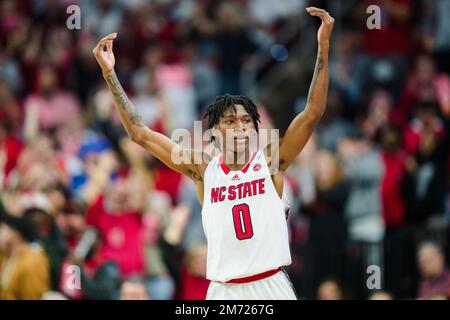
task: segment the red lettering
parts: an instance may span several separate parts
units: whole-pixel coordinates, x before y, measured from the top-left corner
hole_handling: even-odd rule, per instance
[[[258,180],[255,180],[251,181],[251,184],[253,188],[253,195],[257,195],[258,194],[257,191],[257,184]]]
[[[218,197],[219,189],[217,186],[216,188],[212,188],[211,191],[211,203],[214,203],[218,201]]]
[[[220,202],[224,201],[226,196],[225,195],[226,187],[222,186],[223,187],[216,187],[211,189],[211,203],[215,203],[219,201]]]
[[[228,192],[228,200],[235,200],[236,198],[236,186],[233,185],[229,187]]]
[[[242,199],[242,188],[243,184],[241,183],[236,186],[238,189],[238,199]]]
[[[227,199],[231,201],[244,198],[266,193],[265,192],[265,178],[261,179],[255,180],[249,182],[241,183],[237,185],[232,185],[228,187],[228,191],[226,186],[211,188],[211,203],[221,202]]]
[[[225,200],[225,194],[224,194],[226,190],[226,187],[222,186],[221,188],[220,186],[219,197],[219,201],[221,202]]]
[[[250,196],[252,196],[251,191],[251,186],[249,182],[245,182],[244,184],[243,195],[244,198]]]
[[[265,192],[265,188],[264,190],[265,186],[264,183],[265,179],[263,178],[264,179],[259,179],[258,182],[259,190],[259,194],[264,194]]]

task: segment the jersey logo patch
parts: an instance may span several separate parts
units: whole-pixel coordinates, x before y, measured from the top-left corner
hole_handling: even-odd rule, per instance
[[[240,180],[239,176],[236,174],[235,174],[232,179],[232,181],[235,181]]]
[[[258,163],[254,165],[253,168],[254,171],[259,171],[261,168],[261,164]]]

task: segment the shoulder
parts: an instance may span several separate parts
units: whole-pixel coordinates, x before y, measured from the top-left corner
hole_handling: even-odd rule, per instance
[[[216,149],[210,150],[206,149],[206,150],[197,151],[197,150],[192,151],[191,161],[195,164],[195,168],[197,169],[197,173],[192,170],[189,173],[194,181],[203,181],[206,170],[210,164],[216,163],[220,155],[220,151]]]
[[[23,266],[25,267],[29,267],[35,269],[37,265],[38,266],[48,266],[48,259],[47,255],[41,245],[36,243],[32,243],[24,250],[23,257],[22,262],[23,260]]]

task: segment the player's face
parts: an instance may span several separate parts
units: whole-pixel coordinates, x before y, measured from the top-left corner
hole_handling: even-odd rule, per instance
[[[235,108],[229,107],[221,118],[217,127],[220,131],[222,135],[223,149],[237,153],[245,152],[249,146],[250,135],[255,134],[255,127],[251,116],[242,105],[235,105]]]

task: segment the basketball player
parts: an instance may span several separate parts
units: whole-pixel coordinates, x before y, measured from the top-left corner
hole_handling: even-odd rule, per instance
[[[207,109],[208,124],[218,142],[220,154],[210,157],[202,151],[184,149],[169,138],[146,127],[122,88],[114,71],[113,41],[117,35],[113,33],[100,40],[93,52],[112,94],[123,125],[131,139],[171,168],[191,178],[195,184],[199,200],[202,204],[203,225],[208,244],[207,257],[207,278],[211,280],[206,299],[296,299],[296,295],[288,278],[280,267],[291,264],[285,209],[285,204],[282,200],[283,190],[283,173],[300,152],[315,129],[325,109],[328,87],[328,66],[329,42],[335,20],[324,10],[310,6],[306,11],[322,20],[317,36],[318,53],[313,77],[304,111],[297,115],[276,147],[270,145],[251,154],[249,146],[250,135],[258,131],[259,114],[253,102],[248,97],[227,95],[219,97]],[[277,149],[277,170],[268,170],[274,159],[270,149]],[[174,161],[172,157],[175,153],[181,155],[183,161]],[[198,157],[203,160],[198,165],[194,159]]]

